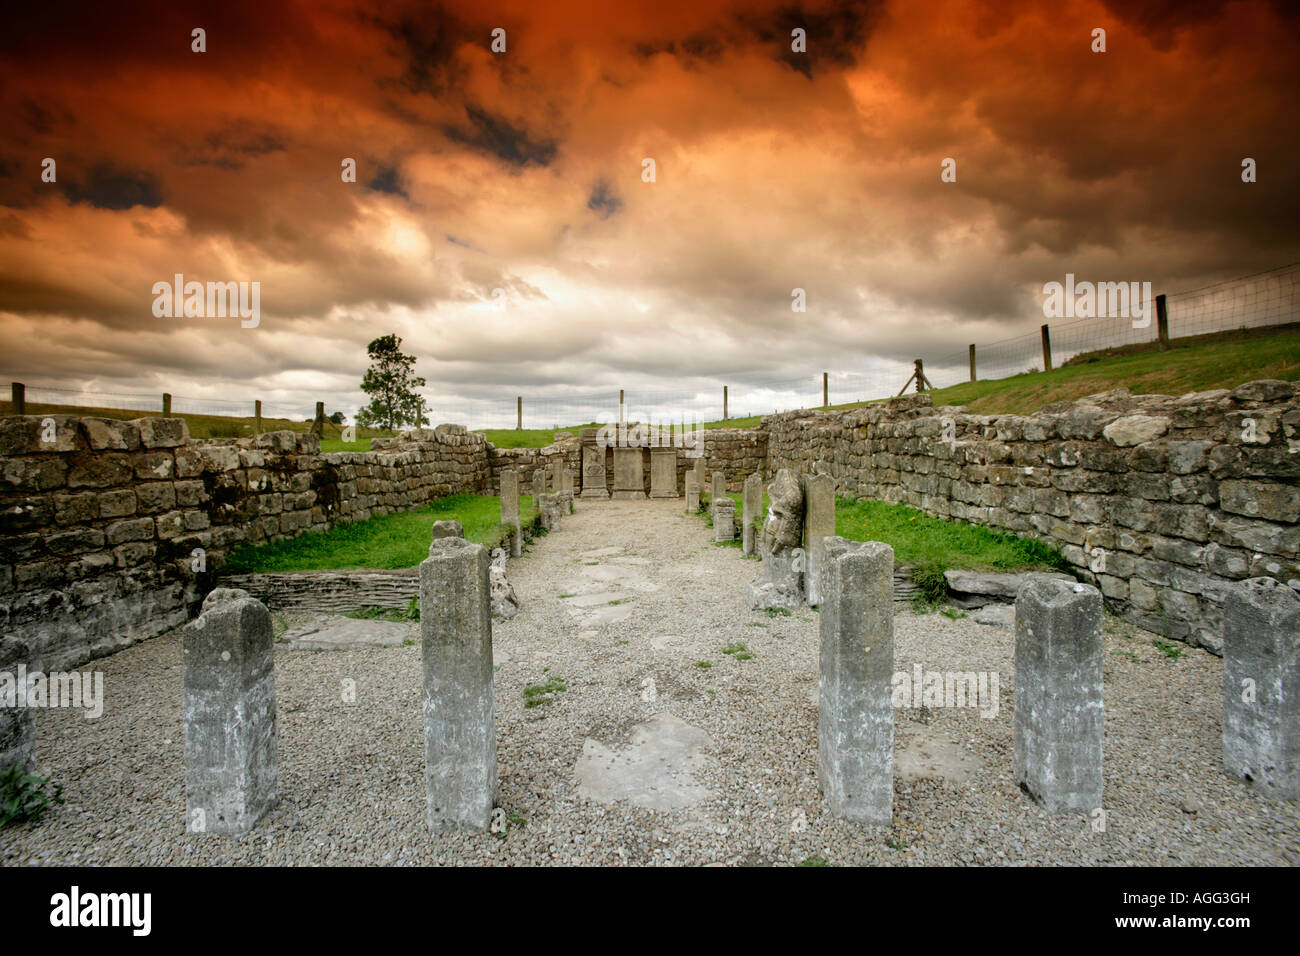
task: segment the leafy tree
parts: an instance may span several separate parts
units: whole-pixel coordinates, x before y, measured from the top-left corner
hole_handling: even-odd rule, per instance
[[[413,368],[417,358],[401,352],[401,339],[392,333],[370,341],[367,350],[372,363],[365,373],[361,387],[371,398],[369,405],[357,412],[356,423],[364,427],[375,427],[393,430],[406,426],[416,427],[429,424],[425,400],[414,390],[426,384],[425,378],[414,375]]]
[[[346,420],[346,414],[340,411],[336,411],[329,416],[328,415],[328,420],[335,425],[342,425]]]

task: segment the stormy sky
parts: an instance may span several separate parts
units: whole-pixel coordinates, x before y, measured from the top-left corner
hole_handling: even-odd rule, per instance
[[[612,416],[617,395],[704,407],[729,383],[734,414],[818,401],[821,370],[898,390],[918,355],[933,363],[978,344],[1037,330],[1044,283],[1065,277],[1148,282],[1170,293],[1300,260],[1295,90],[1300,89],[1299,20],[1284,2],[1009,2],[877,0],[846,4],[699,0],[642,2],[367,3],[226,1],[208,4],[23,4],[0,36],[0,374],[11,380],[109,393],[157,393],[306,410],[318,399],[351,414],[361,403],[367,341],[393,331],[417,357],[434,417],[475,426],[513,424],[514,396],[523,394],[528,425],[571,424],[599,403]],[[226,317],[155,317],[153,285],[179,273],[189,281],[259,281],[261,317],[256,329]],[[1241,182],[1242,158],[1257,161],[1258,182]],[[956,182],[940,181],[943,159],[956,159]],[[792,312],[792,289],[805,289],[807,312]],[[356,160],[356,183],[341,181],[343,159]],[[1092,52],[1094,28],[1106,30],[1106,53]],[[795,28],[806,31],[806,53],[790,49]],[[56,181],[42,181],[43,159],[56,160]],[[194,28],[205,30],[206,52],[192,51]],[[506,52],[491,50],[496,28],[505,30]],[[643,181],[644,159],[654,159],[655,182]]]

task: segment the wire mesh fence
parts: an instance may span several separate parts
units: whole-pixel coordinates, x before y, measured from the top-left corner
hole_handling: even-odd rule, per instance
[[[868,368],[852,372],[827,372],[778,381],[747,380],[700,382],[676,390],[556,389],[500,398],[474,398],[453,394],[425,394],[430,422],[458,422],[477,429],[549,429],[623,421],[639,421],[664,425],[750,419],[777,412],[882,399],[898,393],[914,369],[911,361],[874,359]],[[1169,339],[1300,322],[1300,262],[1164,297],[1167,334]],[[1049,323],[1051,365],[1057,367],[1081,353],[1151,342],[1161,334],[1154,304],[1149,304],[1150,313],[1144,321],[1123,316],[1088,318]],[[1044,369],[1047,357],[1041,331],[974,346],[975,378],[987,381]],[[163,394],[122,393],[27,384],[25,403],[162,413]],[[964,350],[924,359],[924,372],[932,388],[944,388],[972,380],[970,347]],[[170,395],[171,413],[252,418],[254,401]],[[261,400],[263,420],[311,421],[315,413],[314,401]],[[338,410],[336,403],[326,400],[326,414]]]

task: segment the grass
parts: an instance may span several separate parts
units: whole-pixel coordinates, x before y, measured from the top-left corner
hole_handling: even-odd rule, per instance
[[[500,502],[498,497],[461,494],[440,498],[421,508],[341,525],[326,532],[311,532],[295,538],[262,545],[243,545],[232,551],[224,568],[228,572],[243,573],[289,571],[367,569],[391,570],[416,566],[427,556],[434,521],[451,519],[461,522],[469,541],[493,548],[509,535],[509,527],[500,523]],[[530,496],[521,496],[521,517],[526,528],[536,515]]]
[[[561,432],[568,432],[576,439],[583,428],[601,428],[603,423],[588,423],[581,425],[540,429],[475,429],[497,448],[541,448],[554,443],[556,435]]]
[[[1027,373],[1003,379],[968,383],[932,392],[934,405],[964,405],[974,414],[1028,414],[1050,403],[1071,400],[1124,385],[1134,393],[1178,395],[1193,391],[1234,387],[1248,381],[1270,378],[1300,381],[1300,323],[1289,326],[1226,332],[1171,340],[1171,349],[1162,352],[1152,343],[1081,354],[1052,372]]]
[[[1167,658],[1171,660],[1175,660],[1179,659],[1183,652],[1183,648],[1175,644],[1157,639],[1153,641],[1154,646]]]
[[[836,497],[836,533],[844,538],[860,541],[875,540],[889,544],[895,551],[895,565],[911,565],[911,578],[921,591],[913,600],[914,609],[921,612],[932,609],[946,599],[947,590],[944,572],[950,569],[1007,571],[1040,570],[1070,570],[1059,549],[1034,538],[1020,537],[961,521],[934,517],[908,506],[869,500],[857,501]]]
[[[735,660],[745,661],[753,659],[754,655],[747,650],[746,646],[742,643],[736,642],[729,645],[722,650],[722,654],[732,655]]]
[[[769,618],[775,618],[779,616],[789,617],[793,615],[789,609],[774,607],[765,608],[765,612]]]
[[[20,762],[13,762],[0,775],[0,829],[38,818],[53,803],[63,803],[62,786],[55,784],[53,794],[46,793],[46,789],[50,784],[49,780],[26,772]]]
[[[542,684],[531,684],[524,687],[523,694],[526,709],[553,702],[555,694],[566,691],[568,686],[562,677],[551,676]]]
[[[824,867],[828,866],[828,861],[818,856],[811,856],[796,865],[802,867]]]
[[[695,665],[697,668],[704,669],[708,669],[714,666],[713,662],[708,660],[696,661]]]
[[[353,611],[344,612],[343,616],[359,619],[388,621],[397,623],[420,620],[420,611],[417,594],[413,596],[405,609],[389,608],[373,606],[361,608]]]

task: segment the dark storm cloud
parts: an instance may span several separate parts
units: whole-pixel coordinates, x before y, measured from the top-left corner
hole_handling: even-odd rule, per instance
[[[532,137],[527,130],[516,126],[502,116],[494,115],[479,107],[467,105],[465,111],[469,124],[448,124],[443,127],[444,134],[452,141],[492,155],[514,167],[549,166],[555,158],[558,146],[554,140]]]
[[[68,181],[64,186],[64,191],[71,203],[87,203],[97,208],[113,210],[125,210],[134,206],[157,207],[163,204],[163,195],[156,176],[149,172],[129,169],[117,166],[110,162],[101,162],[94,165],[83,180]]]
[[[600,180],[594,186],[587,202],[587,208],[600,213],[602,219],[606,219],[618,212],[623,207],[623,202],[613,193],[612,188],[606,180]]]
[[[385,166],[381,165],[376,174],[366,185],[370,189],[383,193],[397,195],[409,199],[409,195],[403,190],[400,180],[398,169],[392,166]]]

